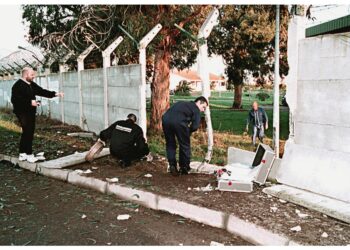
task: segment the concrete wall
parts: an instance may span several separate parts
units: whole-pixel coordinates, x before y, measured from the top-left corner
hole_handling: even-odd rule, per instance
[[[126,119],[127,114],[132,113],[139,117],[140,113],[140,96],[141,74],[141,65],[126,65],[122,66],[111,67],[107,69],[108,93],[108,104],[109,124],[121,119]],[[50,99],[37,97],[37,99],[42,101],[42,106],[38,108],[38,114],[50,115],[54,119],[63,120],[69,124],[80,126],[79,97],[80,95],[78,85],[78,72],[65,72],[60,74],[50,74],[48,77],[40,76],[35,79],[35,82],[46,89],[57,91],[62,91],[66,94],[63,99],[57,98]],[[82,103],[83,109],[82,116],[84,123],[84,128],[98,134],[104,127],[104,112],[103,69],[95,69],[93,70],[85,70],[81,72],[82,88]],[[0,81],[0,107],[12,107],[11,100],[11,89],[15,80]]]
[[[294,124],[295,136],[294,141],[289,141],[285,149],[285,154],[280,167],[277,178],[282,183],[308,190],[345,201],[350,202],[350,183],[348,179],[350,175],[350,74],[349,66],[350,62],[350,33],[326,35],[300,40],[299,47],[297,87],[295,88],[297,92],[296,111],[294,118]]]

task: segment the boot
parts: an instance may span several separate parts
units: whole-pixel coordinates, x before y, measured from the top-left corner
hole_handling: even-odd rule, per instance
[[[176,165],[171,164],[170,166],[169,164],[169,169],[170,173],[174,176],[178,176],[179,174],[179,172]]]

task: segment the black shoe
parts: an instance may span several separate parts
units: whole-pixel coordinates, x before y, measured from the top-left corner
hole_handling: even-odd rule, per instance
[[[185,167],[180,167],[180,174],[183,175],[188,175],[190,170],[192,169],[188,166]]]
[[[179,172],[176,166],[177,165],[170,165],[169,168],[170,173],[174,176],[178,176],[179,174]]]
[[[126,168],[130,166],[131,165],[131,161],[125,160],[120,160],[119,163],[121,166],[121,168]]]

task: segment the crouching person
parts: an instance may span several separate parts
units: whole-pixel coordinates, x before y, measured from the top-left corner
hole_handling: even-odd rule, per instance
[[[151,160],[151,156],[149,154],[149,148],[143,135],[143,131],[141,127],[136,124],[137,117],[133,114],[129,114],[127,117],[127,120],[121,120],[116,122],[106,129],[100,132],[100,140],[102,140],[104,144],[110,140],[110,153],[119,159],[122,167],[124,168],[130,166],[133,160],[139,160],[147,155],[147,160]]]

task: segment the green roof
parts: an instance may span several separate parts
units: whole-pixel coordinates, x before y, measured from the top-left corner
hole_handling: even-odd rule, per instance
[[[306,37],[310,37],[327,34],[341,33],[350,31],[350,15],[348,15],[343,17],[336,19],[314,26],[310,27],[306,29]]]

